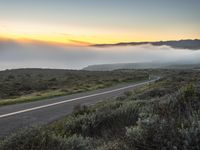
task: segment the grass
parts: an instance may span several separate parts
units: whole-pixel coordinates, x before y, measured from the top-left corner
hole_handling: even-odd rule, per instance
[[[102,88],[105,88],[106,86],[102,84],[98,84],[100,85],[96,85],[91,87],[90,86],[86,87],[80,87],[80,89],[72,89],[71,91],[61,90],[44,91],[42,92],[33,93],[21,96],[16,98],[8,99],[4,99],[0,100],[0,106],[3,106],[8,105],[21,103],[28,102],[36,101],[45,99],[68,95],[82,92],[90,91]]]
[[[71,91],[63,90],[58,90],[46,91],[34,93],[29,94],[21,96],[16,98],[8,99],[4,99],[0,100],[0,106],[4,106],[8,105],[17,104],[21,103],[30,102],[52,98],[62,96],[66,96],[72,94],[74,94],[82,92],[91,91],[104,88],[113,86],[120,83],[112,83],[114,84],[109,84],[105,85],[101,84],[92,86],[89,86],[85,87],[85,86],[75,89],[71,89]],[[120,84],[127,83],[136,83],[141,82],[146,80],[142,80],[140,81],[124,82]]]
[[[12,70],[4,71],[0,72],[0,106],[28,102],[46,99],[55,97],[59,96],[63,96],[67,95],[81,92],[90,91],[111,86],[122,83],[136,82],[148,79],[148,74],[144,71],[131,71],[123,70],[108,72],[95,72],[85,71],[63,70],[39,69],[21,69],[19,70]]]
[[[54,97],[66,95],[68,93],[59,90],[55,90],[53,91],[45,92],[41,92],[29,94],[27,95],[21,96],[17,98],[9,99],[4,99],[0,101],[0,106],[2,106],[14,104],[20,103],[29,102],[35,101],[43,99],[52,98]]]

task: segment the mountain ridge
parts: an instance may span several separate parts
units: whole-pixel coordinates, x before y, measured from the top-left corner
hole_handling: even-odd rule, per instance
[[[190,39],[187,39],[183,40],[173,40],[165,41],[149,42],[123,42],[112,44],[96,44],[91,46],[100,47],[117,46],[134,46],[139,45],[150,44],[154,46],[165,46],[163,45],[169,46],[173,48],[180,49],[185,49],[196,50],[200,49],[200,39],[193,39],[195,40]]]

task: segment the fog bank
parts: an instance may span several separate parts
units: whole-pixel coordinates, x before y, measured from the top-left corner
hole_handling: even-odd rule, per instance
[[[19,43],[11,41],[0,41],[0,70],[6,69],[23,68],[51,68],[74,69],[81,69],[89,65],[98,64],[123,63],[149,62],[172,63],[178,63],[187,64],[200,63],[200,50],[193,51],[185,49],[176,49],[166,46],[162,46],[158,47],[150,45],[131,46],[119,47],[106,47],[102,48],[94,47],[78,47],[56,46],[46,44],[36,43]]]

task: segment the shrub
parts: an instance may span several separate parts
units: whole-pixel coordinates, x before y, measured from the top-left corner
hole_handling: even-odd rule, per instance
[[[199,101],[200,97],[196,97],[195,95],[198,95],[198,88],[194,89],[190,85],[170,96],[166,96],[158,101],[153,101],[150,105],[152,109],[146,111],[146,115],[142,115],[143,117],[138,121],[136,126],[133,126],[127,129],[126,134],[127,140],[126,138],[126,143],[129,147],[129,149],[142,149],[146,150],[153,149],[159,149],[168,150],[166,149],[175,150],[187,150],[189,149],[194,150],[198,150],[200,147],[200,123],[199,121],[200,113],[198,109],[200,105]]]
[[[137,126],[132,127],[127,129],[126,135],[127,135],[126,143],[129,147],[129,149],[133,149],[140,150],[140,149],[147,150],[151,149],[176,150],[189,150],[187,149],[194,150],[198,150],[200,147],[200,123],[198,122],[194,122],[189,126],[185,128],[178,128],[176,125],[177,122],[174,120],[168,121],[164,119],[162,120],[158,119],[158,117],[154,116],[151,117],[140,121],[139,121]]]
[[[121,129],[128,125],[135,124],[137,120],[138,116],[138,110],[134,103],[127,103],[115,109],[108,109],[103,111],[99,111],[88,114],[81,115],[70,118],[66,124],[65,129],[65,134],[67,135],[71,135],[76,133],[85,136],[112,136],[116,133],[119,134]]]
[[[83,114],[82,115],[86,113],[90,113],[92,111],[88,109],[88,106],[79,104],[78,104],[74,106],[73,111],[73,112],[75,116],[79,115]]]
[[[79,135],[80,136],[76,135],[74,135],[66,139],[65,144],[65,150],[92,150],[94,149],[92,143],[93,143],[92,139],[87,137],[85,138]]]
[[[84,138],[81,136],[74,135],[68,138],[63,138],[57,137],[53,135],[48,132],[37,129],[31,129],[27,130],[26,130],[10,137],[1,142],[0,147],[1,150],[91,150],[93,149],[91,143],[92,143],[90,138]]]
[[[45,150],[55,150],[59,149],[60,150],[64,150],[65,148],[65,141],[62,139],[55,137],[51,135],[46,132],[42,132],[41,130],[37,129],[29,129],[25,130],[24,131],[10,137],[5,139],[1,144],[0,147],[1,150],[36,150],[40,149]]]

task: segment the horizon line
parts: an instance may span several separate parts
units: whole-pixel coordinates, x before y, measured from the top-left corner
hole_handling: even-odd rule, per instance
[[[109,43],[94,43],[83,41],[76,40],[72,39],[69,39],[70,42],[64,42],[54,41],[42,40],[27,38],[15,38],[1,37],[0,35],[0,42],[3,41],[10,41],[18,43],[34,43],[47,45],[64,46],[78,46],[82,47],[97,46],[95,47],[102,46],[114,46],[118,44],[129,44],[134,43],[139,45],[144,44],[148,44],[156,42],[164,42],[177,41],[181,41],[192,40],[190,41],[200,40],[200,38],[193,38],[181,39],[177,39],[159,40],[154,40],[136,41],[125,41]]]

